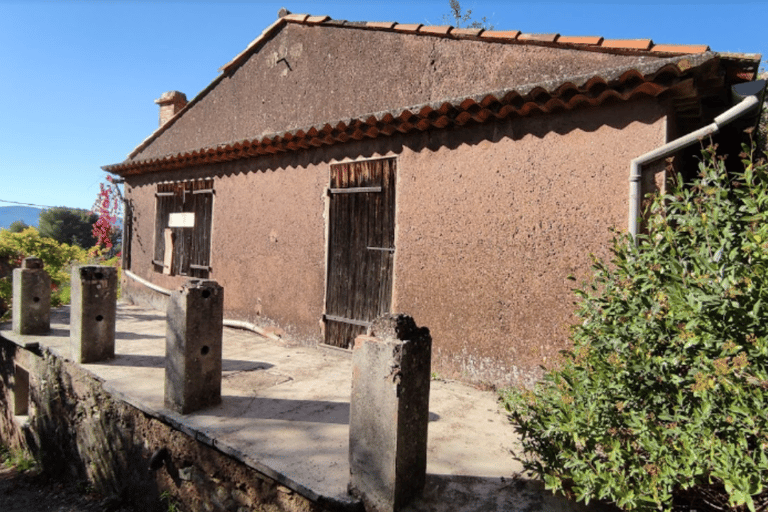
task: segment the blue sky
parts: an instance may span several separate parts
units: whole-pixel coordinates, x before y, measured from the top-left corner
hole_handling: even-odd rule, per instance
[[[166,90],[181,90],[191,99],[217,76],[219,67],[227,63],[276,19],[278,10],[284,6],[294,13],[326,14],[333,18],[360,21],[397,21],[403,23],[443,24],[443,16],[449,12],[448,0],[328,1],[319,2],[225,1],[128,2],[106,1],[0,1],[0,206],[10,205],[9,201],[49,206],[91,208],[104,176],[100,166],[119,162],[157,127],[157,106],[152,102]],[[648,2],[629,4],[609,2],[511,2],[463,0],[460,4],[478,17],[486,16],[496,29],[569,35],[600,35],[607,38],[651,38],[655,43],[708,44],[714,51],[768,53],[768,2]]]

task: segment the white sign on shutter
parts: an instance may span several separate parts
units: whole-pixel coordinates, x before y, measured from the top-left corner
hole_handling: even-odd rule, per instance
[[[182,213],[171,213],[169,216],[169,227],[177,228],[182,227],[194,227],[194,221],[195,221],[193,212],[186,212]]]

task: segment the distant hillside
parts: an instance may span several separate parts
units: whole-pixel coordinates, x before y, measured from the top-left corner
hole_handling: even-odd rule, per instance
[[[39,215],[42,210],[38,208],[25,206],[2,206],[0,209],[0,228],[8,228],[15,221],[20,220],[27,224],[27,225],[37,227],[39,224]]]

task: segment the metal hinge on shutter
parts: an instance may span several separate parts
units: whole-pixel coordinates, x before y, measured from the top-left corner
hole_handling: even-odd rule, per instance
[[[382,186],[377,186],[375,187],[361,187],[339,188],[329,188],[327,191],[329,195],[338,194],[366,193],[378,193],[382,192]]]

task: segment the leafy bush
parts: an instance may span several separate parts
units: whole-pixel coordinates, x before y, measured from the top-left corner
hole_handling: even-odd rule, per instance
[[[73,263],[85,263],[89,260],[86,250],[79,247],[59,243],[53,239],[42,237],[34,227],[29,227],[21,232],[13,233],[7,230],[0,230],[0,261],[6,262],[8,270],[19,267],[23,259],[30,256],[37,256],[43,261],[45,269],[51,277],[52,286],[51,305],[56,306],[69,303],[69,286],[71,267]],[[10,309],[12,294],[12,276],[9,271],[8,275],[0,277],[0,315]]]
[[[667,196],[655,198],[651,206],[647,235],[639,235],[636,246],[627,236],[615,236],[612,263],[594,261],[594,281],[581,290],[578,316],[584,322],[572,328],[573,349],[565,353],[563,362],[534,389],[503,392],[503,398],[521,435],[525,467],[543,478],[548,489],[563,491],[583,501],[608,500],[625,509],[670,509],[675,506],[715,510],[764,506],[768,493],[768,289],[768,167],[743,153],[744,173],[728,176],[723,162],[712,147],[705,151],[698,179],[686,186],[679,175]]]

